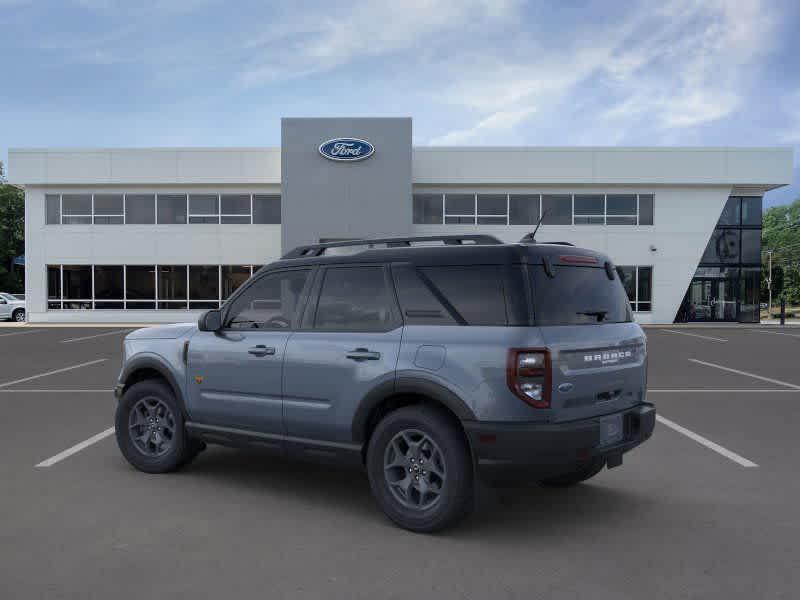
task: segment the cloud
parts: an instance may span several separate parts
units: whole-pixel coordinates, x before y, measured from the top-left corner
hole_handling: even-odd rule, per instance
[[[474,126],[468,129],[456,130],[430,140],[430,145],[453,145],[462,143],[480,136],[483,132],[489,132],[494,133],[508,131],[517,126],[535,113],[536,109],[533,107],[529,107],[518,110],[508,111],[498,111],[481,120]]]

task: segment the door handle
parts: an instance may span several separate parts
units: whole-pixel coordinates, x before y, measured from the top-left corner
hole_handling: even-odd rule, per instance
[[[250,348],[248,351],[250,354],[261,357],[261,356],[274,355],[276,351],[274,347],[267,347],[264,345],[257,345]]]
[[[371,351],[366,348],[357,348],[345,354],[348,359],[359,361],[368,360],[379,360],[381,356],[380,352]]]

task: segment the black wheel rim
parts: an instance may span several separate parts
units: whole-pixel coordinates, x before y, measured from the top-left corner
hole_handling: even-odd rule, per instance
[[[404,507],[420,511],[426,510],[438,503],[446,485],[446,476],[444,456],[436,442],[427,434],[417,429],[404,429],[393,437],[387,446],[384,455],[384,478],[394,498]]]
[[[174,416],[168,405],[157,397],[149,396],[138,400],[131,411],[129,418],[129,428],[131,440],[136,448],[143,454],[150,457],[162,456],[171,450],[174,440],[176,425]]]

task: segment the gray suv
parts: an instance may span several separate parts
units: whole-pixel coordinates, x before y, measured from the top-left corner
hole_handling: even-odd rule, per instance
[[[117,387],[116,435],[121,452],[134,467],[151,474],[172,471],[190,462],[209,443],[266,449],[284,456],[365,469],[375,498],[389,519],[413,531],[437,531],[472,511],[475,484],[532,481],[555,486],[573,485],[621,463],[623,454],[650,437],[656,410],[646,400],[646,339],[640,327],[633,322],[627,297],[614,266],[605,255],[566,244],[504,244],[492,237],[475,235],[340,242],[301,247],[262,269],[236,291],[220,310],[208,310],[198,322],[141,329],[125,337],[124,362]]]

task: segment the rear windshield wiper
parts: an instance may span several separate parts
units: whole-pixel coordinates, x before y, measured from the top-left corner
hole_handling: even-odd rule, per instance
[[[598,322],[602,322],[605,318],[608,313],[608,310],[598,310],[594,311],[580,311],[575,314],[597,317],[596,318]]]

